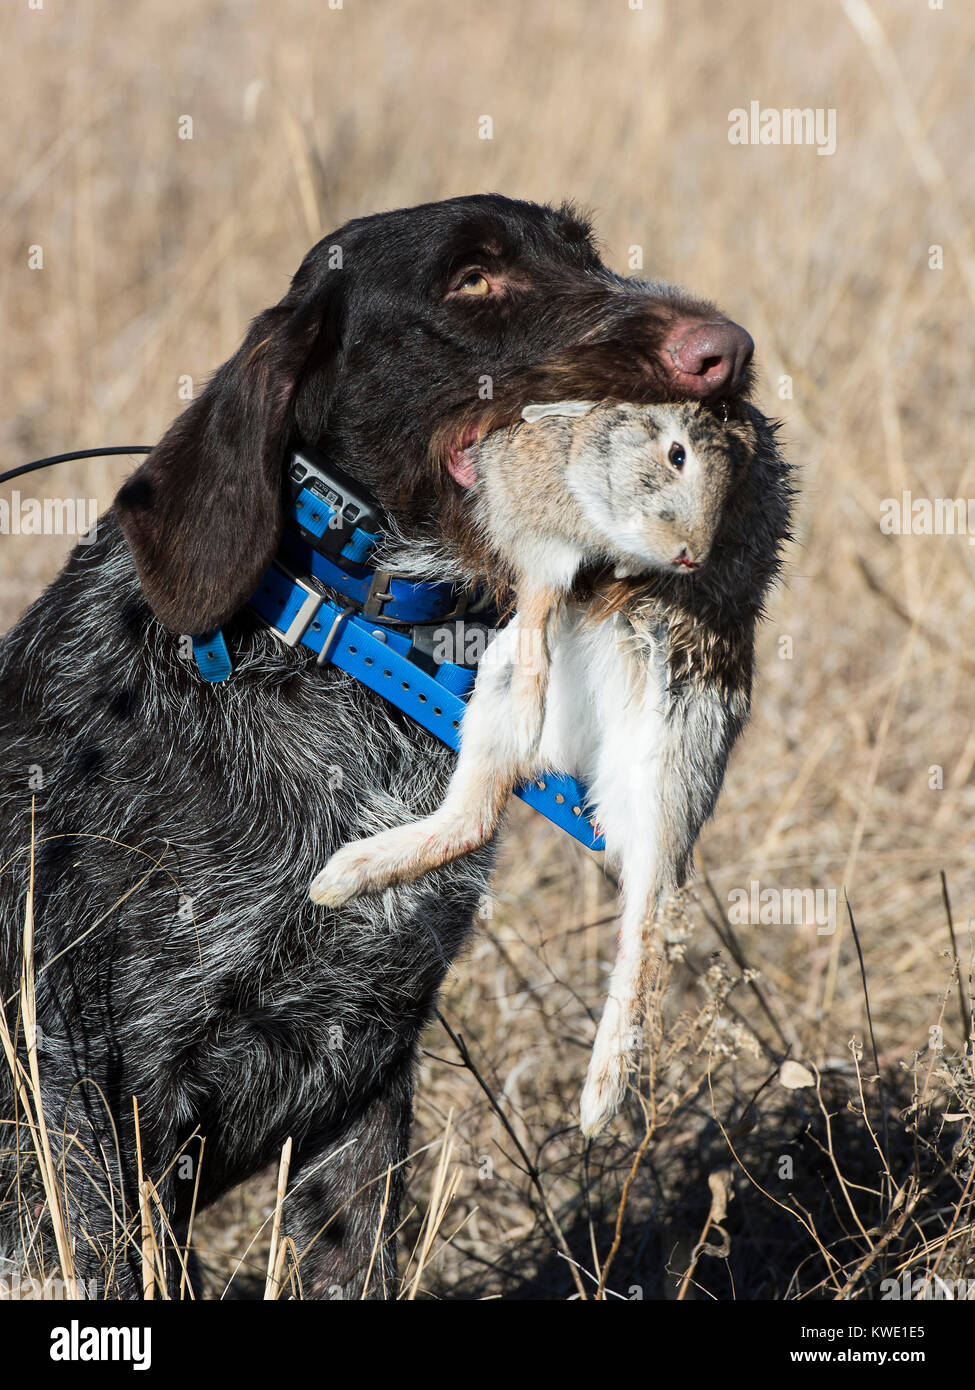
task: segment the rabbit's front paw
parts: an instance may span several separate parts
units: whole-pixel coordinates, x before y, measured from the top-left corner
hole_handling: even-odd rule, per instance
[[[362,895],[379,891],[386,886],[374,852],[370,850],[370,840],[351,842],[336,852],[311,882],[309,896],[317,904],[332,908],[337,908]]]

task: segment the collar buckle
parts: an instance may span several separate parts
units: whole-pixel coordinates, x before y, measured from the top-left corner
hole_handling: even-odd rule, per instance
[[[393,578],[406,580],[407,583],[418,583],[392,570],[376,569],[372,574],[367,595],[362,606],[361,612],[364,617],[400,626],[410,626],[415,620],[387,615],[384,608],[387,603],[397,601],[397,597],[391,591],[390,584]],[[450,611],[424,621],[440,623],[451,621],[463,615],[467,610],[470,597],[464,589],[456,593],[456,601]]]
[[[267,624],[275,634],[290,647],[296,647],[301,641],[325,600],[324,596],[300,577],[293,573],[278,557],[272,563],[287,579],[303,591],[305,596],[297,612],[285,630],[272,623]]]
[[[362,608],[362,612],[365,617],[382,619],[384,603],[393,600],[393,595],[389,587],[390,581],[393,576],[391,571],[377,568],[373,573],[370,582],[369,589]]]

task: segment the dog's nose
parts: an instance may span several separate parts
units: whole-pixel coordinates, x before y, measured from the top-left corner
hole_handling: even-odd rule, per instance
[[[754,343],[747,331],[738,324],[723,319],[714,322],[684,321],[676,325],[665,342],[661,352],[674,384],[682,394],[702,400],[733,391],[740,385],[754,350]]]

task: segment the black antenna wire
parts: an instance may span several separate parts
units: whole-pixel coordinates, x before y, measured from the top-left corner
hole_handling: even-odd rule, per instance
[[[24,474],[46,467],[64,462],[81,459],[116,455],[135,454],[149,454],[154,446],[114,446],[68,452],[33,461],[0,474],[0,485]]]

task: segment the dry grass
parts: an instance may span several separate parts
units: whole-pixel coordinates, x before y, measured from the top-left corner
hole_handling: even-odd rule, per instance
[[[649,1030],[639,1096],[609,1138],[586,1151],[574,1127],[577,1096],[612,947],[612,888],[581,849],[517,807],[481,933],[446,985],[441,1008],[484,1086],[439,1024],[426,1037],[403,1268],[407,1296],[595,1296],[596,1292],[649,1297],[868,1297],[882,1276],[971,1274],[973,1073],[965,1049],[975,898],[975,741],[971,713],[975,554],[965,537],[887,536],[879,528],[882,498],[975,495],[971,383],[973,312],[971,15],[902,1],[716,7],[701,0],[523,5],[514,0],[397,0],[334,11],[312,0],[253,4],[80,0],[71,7],[7,7],[0,23],[5,58],[0,351],[7,420],[0,428],[0,469],[45,452],[98,443],[152,443],[178,409],[181,374],[198,381],[235,347],[248,317],[278,296],[309,243],[351,215],[480,188],[593,206],[609,261],[625,271],[630,246],[643,246],[647,271],[713,296],[757,337],[767,409],[780,417],[804,482],[799,544],[762,636],[754,719],[702,844],[683,948]],[[249,1247],[233,1286],[289,1290],[288,1261],[273,1244],[276,1175],[201,1216],[197,1233],[218,1294]],[[755,99],[770,107],[836,107],[838,150],[728,144],[728,112]],[[765,887],[835,889],[838,927],[728,926],[728,894],[756,879]],[[11,623],[63,560],[63,538],[2,537],[0,623]],[[126,465],[96,464],[37,479],[38,495],[110,497]],[[786,1047],[812,1071],[813,1086],[789,1091],[775,1079]],[[859,930],[876,1044],[874,1059],[845,890]],[[961,965],[960,1006],[940,876],[945,873]],[[44,246],[44,271],[26,268],[31,245]],[[194,140],[176,138],[182,114],[194,116]],[[476,138],[482,114],[494,118],[494,140]],[[929,269],[930,246],[944,247],[944,268]]]

